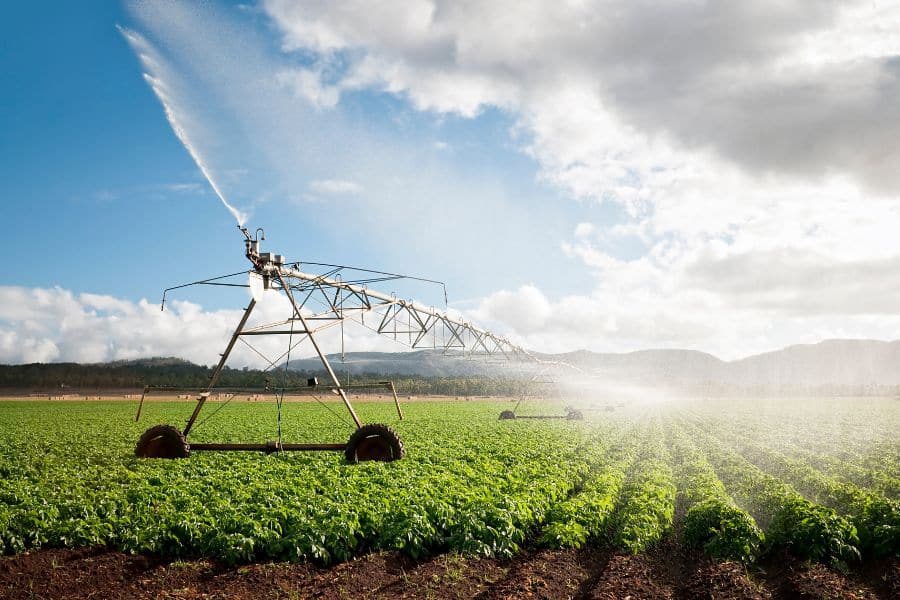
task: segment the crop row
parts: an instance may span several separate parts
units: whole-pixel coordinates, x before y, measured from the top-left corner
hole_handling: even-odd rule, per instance
[[[900,555],[900,504],[875,493],[863,491],[854,485],[834,480],[809,466],[778,451],[771,449],[731,428],[728,432],[729,441],[751,462],[779,477],[792,482],[806,496],[849,517],[857,529],[862,549],[875,555]]]
[[[847,563],[860,555],[858,549],[896,548],[896,503],[811,467],[811,455],[792,451],[790,435],[782,434],[783,416],[755,418],[747,406],[733,410],[743,421],[740,428],[707,409],[672,405],[670,412],[592,413],[589,421],[498,420],[496,403],[410,403],[398,422],[388,403],[362,403],[357,407],[365,422],[388,422],[400,432],[410,453],[396,463],[347,465],[338,453],[195,453],[185,461],[142,460],[133,457],[133,443],[150,422],[184,422],[192,407],[186,403],[152,403],[145,407],[146,422],[134,425],[129,406],[115,403],[0,403],[0,553],[47,547],[104,546],[137,553],[157,553],[169,556],[213,556],[225,561],[312,560],[327,563],[376,549],[395,549],[414,556],[453,550],[485,556],[510,556],[531,540],[557,548],[607,542],[631,552],[641,552],[672,530],[677,497],[684,508],[683,540],[711,555],[748,560],[761,551],[785,545],[806,558]],[[235,403],[193,431],[194,441],[261,441],[272,435],[275,413],[273,405]],[[284,441],[345,441],[351,429],[312,403],[289,403],[284,406]],[[878,445],[852,444],[854,456],[865,457],[880,447],[897,448],[879,432]],[[809,439],[825,429],[813,427],[802,441],[805,449],[839,444]],[[857,416],[840,417],[856,432]],[[783,431],[794,434],[805,426],[784,424]],[[849,477],[865,468],[846,468]],[[767,442],[784,451],[766,449]]]
[[[740,505],[746,507],[766,533],[767,544],[788,546],[795,554],[803,558],[840,564],[856,561],[860,558],[858,537],[854,526],[831,509],[807,500],[788,484],[766,473],[696,425],[686,425],[702,446],[726,488]]]
[[[850,461],[845,459],[836,458],[833,454],[812,451],[798,445],[794,438],[773,429],[769,430],[765,436],[753,431],[746,432],[746,429],[740,432],[745,438],[755,440],[764,445],[778,448],[785,454],[795,457],[827,475],[841,481],[862,487],[890,499],[900,500],[900,478],[891,476],[887,471],[892,463],[887,454],[881,456],[879,468],[864,467],[859,465],[869,464],[869,460]],[[874,444],[868,453],[876,453],[885,444]],[[727,424],[717,423],[716,428],[727,428]],[[728,431],[736,433],[732,427]]]
[[[683,539],[688,546],[703,550],[711,556],[724,559],[734,559],[747,562],[753,560],[760,550],[765,536],[748,513],[737,506],[727,492],[712,466],[684,431],[674,426],[669,426],[669,433],[675,461],[675,473],[679,497],[684,506]]]
[[[827,401],[823,399],[820,406],[807,403],[798,408],[795,402],[784,404],[777,409],[762,407],[764,411],[761,415],[759,405],[740,407],[730,407],[725,418],[721,412],[704,411],[704,418],[717,427],[728,427],[738,423],[742,433],[767,444],[790,447],[792,453],[796,450],[827,459],[834,463],[892,478],[900,477],[900,446],[896,434],[896,423],[885,417],[883,404],[874,409],[855,401]],[[847,410],[848,402],[852,402],[852,410]]]
[[[626,433],[617,437],[615,442],[608,445],[598,441],[595,445],[587,450],[592,467],[575,494],[552,507],[547,516],[540,539],[543,544],[557,548],[582,546],[590,539],[597,539],[604,535],[615,509],[629,467],[633,462],[638,450],[638,439],[632,428]]]
[[[616,515],[616,531],[613,541],[616,545],[634,553],[640,552],[659,541],[671,528],[674,519],[676,490],[671,465],[671,458],[667,450],[661,425],[658,418],[648,422],[648,430],[643,437],[643,447],[637,461],[632,467],[622,490],[619,510]]]
[[[900,500],[900,477],[895,477],[882,470],[869,467],[863,467],[826,455],[818,454],[798,449],[791,453],[801,457],[804,461],[821,470],[830,476],[841,479],[871,490],[893,500]],[[886,458],[883,462],[887,462]]]
[[[877,470],[882,475],[892,472],[900,472],[900,444],[889,420],[875,416],[869,421],[834,415],[824,424],[813,419],[796,417],[766,415],[762,418],[745,420],[702,411],[693,416],[719,431],[736,432],[765,446],[780,450],[787,454],[806,457],[817,457],[857,471]]]

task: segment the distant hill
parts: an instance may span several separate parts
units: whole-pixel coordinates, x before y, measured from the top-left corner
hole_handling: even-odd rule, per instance
[[[338,354],[328,355],[329,362],[338,373],[349,373],[355,376],[366,374],[415,376],[422,377],[448,377],[489,376],[509,373],[510,364],[504,359],[487,361],[479,358],[468,358],[458,353],[447,354],[434,350],[418,350],[406,352],[356,352],[346,353],[343,358]],[[290,361],[290,369],[312,373],[322,371],[322,366],[318,357]]]
[[[582,352],[555,356],[553,360],[566,361],[592,373],[627,379],[650,377],[660,379],[717,379],[722,376],[724,367],[728,364],[709,354],[691,350],[664,349],[645,350],[622,354]]]
[[[781,350],[753,356],[726,364],[724,380],[734,384],[745,384],[846,385],[850,386],[869,385],[900,385],[900,341],[889,342],[869,340],[827,340],[816,344],[791,346]]]
[[[187,366],[191,367],[198,366],[193,363],[184,359],[173,357],[152,357],[150,358],[145,358],[126,360],[113,361],[105,363],[91,363],[97,365],[111,367],[137,367],[144,368],[182,366]]]
[[[542,359],[568,362],[596,376],[621,381],[695,386],[702,385],[733,387],[763,387],[768,388],[834,386],[849,388],[862,388],[866,386],[900,386],[900,341],[887,342],[872,340],[828,340],[815,344],[794,346],[733,361],[723,361],[712,355],[698,351],[673,349],[644,350],[628,353],[597,353],[584,350],[560,354],[537,354]],[[510,373],[508,363],[464,359],[457,355],[447,357],[436,351],[423,350],[411,352],[391,353],[366,352],[346,354],[343,362],[338,354],[329,357],[338,372],[355,374],[398,374],[428,377],[441,376],[479,376]],[[291,368],[312,372],[322,369],[317,358],[292,361]]]
[[[733,361],[723,361],[709,354],[692,350],[660,349],[618,354],[581,351],[558,354],[537,354],[543,359],[570,363],[604,381],[675,387],[703,393],[729,393],[735,391],[775,393],[834,393],[847,394],[900,393],[900,341],[850,340],[828,340],[815,344],[794,346]],[[0,389],[125,388],[141,387],[146,382],[158,385],[203,386],[208,379],[210,369],[178,358],[164,357],[85,365],[70,363],[0,365]],[[446,354],[432,349],[406,352],[362,352],[328,356],[340,376],[414,378],[434,381],[440,378],[514,379],[539,375],[541,371],[530,364],[511,363],[500,357],[491,359],[471,358],[459,353]],[[223,386],[265,386],[273,374],[256,370],[226,368],[220,381]],[[308,374],[323,374],[323,369],[317,357],[291,361],[295,383],[303,385]]]

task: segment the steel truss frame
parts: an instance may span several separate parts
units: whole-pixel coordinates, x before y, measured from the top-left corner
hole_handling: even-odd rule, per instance
[[[225,283],[221,280],[244,274],[260,279],[263,289],[285,294],[290,306],[290,317],[248,328],[247,323],[257,304],[257,298],[251,299],[210,377],[208,383],[197,395],[197,403],[181,434],[183,440],[187,438],[217,383],[228,360],[238,341],[244,342],[274,368],[298,345],[309,340],[330,380],[329,388],[339,396],[358,431],[364,427],[346,392],[347,386],[343,384],[317,341],[317,335],[324,330],[352,321],[415,349],[433,349],[461,357],[495,357],[508,361],[522,361],[547,367],[560,366],[575,368],[565,363],[543,360],[505,338],[443,311],[368,288],[366,283],[393,280],[404,276],[356,269],[381,276],[360,281],[344,282],[339,274],[345,267],[327,265],[335,268],[324,274],[312,274],[300,270],[301,262],[285,263],[281,255],[259,252],[260,230],[252,237],[246,228],[240,227],[245,239],[246,256],[253,266],[251,270],[168,288],[162,297],[164,307],[166,293],[170,290],[197,284],[248,287],[248,284]],[[190,450],[345,450],[354,439],[346,444],[281,444],[280,440],[263,444],[190,444]],[[288,349],[278,358],[270,360],[243,338],[273,335],[289,335]],[[402,414],[392,383],[390,385],[401,420]]]

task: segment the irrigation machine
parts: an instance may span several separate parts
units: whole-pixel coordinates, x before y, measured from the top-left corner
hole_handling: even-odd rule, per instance
[[[564,414],[519,414],[519,409],[531,399],[527,394],[523,392],[513,408],[500,411],[499,420],[527,419],[548,420],[556,419],[575,420],[584,420],[582,411],[567,405],[563,410]],[[545,391],[541,394],[545,397],[554,393],[558,396],[562,396],[559,386],[559,382],[555,379],[546,377],[546,373],[539,373],[529,380],[530,388]],[[567,363],[553,362],[547,366],[575,368]],[[547,371],[546,367],[541,371]]]
[[[387,424],[362,422],[347,392],[355,386],[342,383],[316,338],[323,330],[338,326],[343,330],[344,322],[350,320],[416,349],[433,349],[463,357],[492,357],[536,363],[545,363],[508,340],[442,311],[367,288],[369,284],[406,278],[444,285],[436,281],[376,271],[322,263],[286,262],[283,255],[261,251],[260,242],[266,239],[263,230],[258,228],[253,235],[244,227],[240,227],[244,240],[246,258],[252,263],[249,270],[168,288],[163,295],[162,308],[169,290],[195,285],[219,285],[250,288],[252,296],[205,386],[199,389],[145,388],[135,417],[139,420],[145,397],[157,393],[188,392],[182,396],[195,398],[196,404],[185,426],[155,425],[141,434],[135,449],[136,456],[152,458],[182,458],[194,451],[342,451],[350,462],[371,460],[392,461],[404,457],[405,449],[399,435]],[[275,394],[278,400],[279,424],[277,440],[258,443],[192,443],[188,439],[204,406],[211,397],[223,399],[216,412],[237,396],[249,393]],[[327,375],[328,383],[320,386],[316,378],[309,379],[305,388],[288,386],[247,389],[229,389],[217,386],[230,355],[239,342],[245,344],[268,363],[270,369],[289,364],[291,351],[308,340]],[[286,394],[324,392],[339,397],[355,428],[346,442],[318,443],[283,443],[281,439],[281,402]],[[262,294],[284,294],[289,312],[277,321],[250,326],[248,322]],[[248,341],[259,336],[279,336],[287,339],[286,350],[273,360]],[[392,381],[376,384],[391,393],[400,419],[402,412]],[[304,265],[325,268],[325,273],[312,274],[301,270]],[[345,280],[342,275],[352,272],[363,276]],[[250,278],[236,284],[233,279],[238,276]],[[576,418],[571,411],[560,418]]]

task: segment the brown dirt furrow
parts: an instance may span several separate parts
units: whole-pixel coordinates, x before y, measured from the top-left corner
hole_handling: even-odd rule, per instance
[[[878,597],[869,586],[853,582],[844,576],[821,565],[805,565],[793,571],[790,576],[790,583],[798,598],[830,600],[874,600]]]
[[[657,562],[645,554],[640,555],[616,555],[611,558],[598,581],[587,597],[597,600],[672,600],[676,597],[675,588],[666,573],[660,573]]]
[[[746,568],[739,563],[728,561],[716,561],[699,552],[693,551],[678,542],[680,527],[676,527],[672,535],[665,538],[643,555],[647,560],[648,579],[656,583],[660,589],[655,591],[665,597],[671,591],[672,597],[678,600],[767,600],[772,597],[762,586],[751,581]]]
[[[900,565],[896,559],[874,563],[862,569],[855,569],[848,573],[843,573],[824,565],[805,562],[795,558],[786,553],[771,557],[757,567],[757,572],[775,598],[795,598],[801,600],[856,600],[897,599],[900,579]]]
[[[309,598],[329,600],[347,598],[477,598],[482,600],[590,598],[624,600],[739,600],[760,600],[776,598],[871,600],[900,597],[900,562],[896,559],[885,560],[842,574],[821,565],[809,565],[786,556],[771,559],[755,569],[751,579],[742,565],[686,555],[665,541],[652,551],[634,557],[592,548],[577,550],[527,550],[512,560],[479,559],[447,554],[417,561],[394,552],[373,553],[339,565],[320,567],[308,564],[260,563],[228,568],[206,560],[172,562],[102,550],[44,550],[0,559],[0,599],[129,599],[172,598],[203,600],[234,598]]]
[[[305,564],[259,563],[229,568],[208,561],[160,562],[147,558],[100,550],[46,550],[0,559],[0,599],[170,598],[193,599],[258,598],[315,598],[319,599],[362,598],[472,598],[484,592],[506,575],[507,570],[495,561],[484,559],[467,559],[450,553],[424,561],[417,561],[393,552],[375,553],[327,568]]]
[[[745,568],[742,564],[729,561],[723,562],[705,561],[698,564],[695,569],[685,581],[681,582],[679,597],[694,600],[766,600],[772,598],[771,593],[760,585],[753,582],[749,577]]]
[[[579,550],[532,550],[503,563],[506,570],[506,575],[477,596],[478,600],[501,600],[523,598],[546,599],[568,599],[584,597],[585,589],[590,589],[596,579],[596,574],[603,572],[606,562],[609,557],[607,553],[591,548],[584,548]]]

